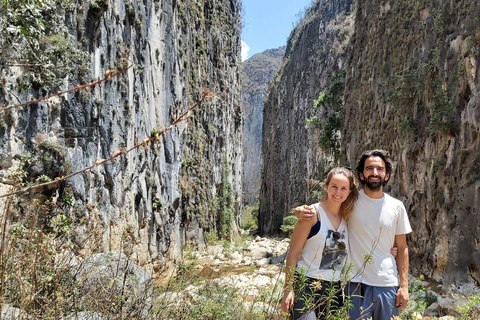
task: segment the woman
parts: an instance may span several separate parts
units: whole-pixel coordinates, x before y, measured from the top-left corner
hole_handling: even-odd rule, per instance
[[[286,273],[284,294],[282,302],[282,311],[287,312],[291,311],[291,319],[316,319],[312,312],[313,308],[319,319],[325,319],[326,315],[342,306],[343,302],[340,283],[340,276],[347,257],[348,241],[347,222],[358,197],[358,191],[356,181],[352,171],[344,167],[336,167],[328,173],[326,183],[326,193],[322,197],[321,202],[310,206],[304,206],[301,210],[310,209],[315,218],[308,220],[299,220],[293,232],[286,261]]]

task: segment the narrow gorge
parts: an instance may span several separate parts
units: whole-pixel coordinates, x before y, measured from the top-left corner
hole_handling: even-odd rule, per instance
[[[477,1],[455,0],[314,0],[292,31],[284,47],[272,48],[241,62],[242,0],[9,0],[0,2],[0,223],[0,317],[4,318],[4,305],[38,319],[106,319],[157,319],[172,308],[179,318],[200,319],[193,311],[189,318],[182,312],[197,303],[208,320],[205,298],[221,292],[218,282],[228,282],[234,293],[243,292],[251,310],[236,300],[218,303],[222,313],[232,307],[256,313],[252,320],[281,317],[278,305],[288,234],[280,228],[295,206],[317,200],[327,171],[337,164],[354,167],[358,156],[366,149],[384,148],[394,156],[394,173],[386,191],[404,202],[414,231],[408,236],[411,275],[431,280],[447,289],[471,293],[480,291],[480,5]],[[259,203],[250,225],[259,227],[255,230],[242,230],[244,207]],[[225,275],[205,294],[199,281],[225,271]],[[184,277],[185,283],[173,291],[165,281]],[[253,304],[268,295],[270,300],[262,299],[259,311]],[[160,295],[152,287],[166,289]]]

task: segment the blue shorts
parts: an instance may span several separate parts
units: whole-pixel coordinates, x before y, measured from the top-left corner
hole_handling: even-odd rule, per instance
[[[353,309],[349,310],[350,319],[355,320],[365,319],[380,320],[390,320],[395,316],[399,316],[399,311],[396,306],[396,298],[398,287],[377,287],[355,282],[352,282],[346,286],[345,291],[347,298],[349,297],[353,303]]]

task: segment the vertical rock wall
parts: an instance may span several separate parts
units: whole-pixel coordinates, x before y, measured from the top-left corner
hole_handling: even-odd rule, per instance
[[[277,49],[272,49],[259,53],[244,61],[242,69],[242,107],[244,115],[244,187],[244,201],[249,204],[253,203],[259,199],[261,180],[262,154],[262,133],[263,119],[264,101],[268,86],[278,70],[285,52],[285,46]]]
[[[362,150],[375,147],[385,148],[391,152],[396,162],[396,167],[390,186],[392,194],[404,201],[414,230],[409,239],[412,272],[442,281],[446,287],[467,282],[480,284],[479,262],[480,224],[480,156],[479,123],[480,119],[478,65],[480,54],[479,3],[466,1],[421,1],[404,3],[394,2],[358,1],[357,7],[355,36],[350,57],[345,94],[346,122],[350,125],[343,128],[342,150],[352,164]]]
[[[323,151],[318,149],[318,133],[308,129],[306,119],[312,115],[315,102],[321,93],[327,91],[331,84],[331,78],[338,71],[345,68],[346,53],[345,49],[353,29],[353,17],[350,10],[352,1],[339,0],[335,1],[316,1],[307,12],[304,18],[290,35],[283,64],[271,84],[265,102],[263,130],[263,161],[262,182],[260,192],[260,204],[259,227],[263,234],[278,232],[283,219],[295,205],[305,203],[307,190],[305,178],[319,179],[325,165],[329,160]]]
[[[65,21],[71,42],[88,53],[87,73],[66,78],[62,89],[103,78],[108,70],[132,67],[124,74],[85,90],[64,95],[60,98],[3,113],[1,138],[3,142],[1,156],[2,169],[7,170],[14,164],[13,155],[24,152],[36,154],[50,146],[60,155],[54,159],[64,167],[58,173],[74,172],[92,165],[99,159],[109,158],[114,152],[126,150],[152,135],[152,130],[161,131],[199,100],[205,87],[216,95],[208,98],[190,114],[189,119],[168,130],[157,142],[129,153],[104,166],[95,167],[91,172],[76,176],[54,190],[53,195],[59,201],[68,195],[70,205],[66,210],[77,226],[76,244],[81,246],[93,232],[100,234],[99,250],[117,250],[127,232],[134,239],[136,256],[141,262],[155,261],[158,268],[181,257],[181,250],[187,241],[203,246],[205,231],[216,232],[222,207],[212,213],[211,203],[218,195],[221,186],[230,187],[228,207],[234,223],[240,214],[242,191],[241,175],[242,157],[242,119],[240,105],[240,4],[237,0],[95,1],[82,1],[74,10],[65,13]],[[25,70],[3,68],[2,73],[6,82],[3,101],[6,105],[42,95],[42,90],[24,92],[16,80]]]
[[[414,232],[409,237],[411,271],[416,275],[422,274],[442,282],[446,288],[467,283],[478,286],[480,282],[479,262],[480,208],[479,84],[478,75],[480,54],[479,3],[469,1],[382,1],[364,0],[355,2],[355,29],[342,61],[346,73],[342,112],[343,122],[337,132],[339,156],[332,162],[354,166],[361,151],[373,148],[384,148],[391,152],[396,163],[395,171],[386,191],[405,202]],[[291,46],[287,51],[286,66],[270,91],[265,113],[264,160],[260,213],[261,227],[264,233],[277,232],[282,218],[304,197],[303,179],[322,179],[321,172],[331,165],[331,156],[322,147],[312,152],[317,158],[311,156],[310,150],[314,150],[312,137],[319,146],[319,138],[303,128],[304,119],[310,117],[308,103],[299,101],[312,99],[326,89],[317,83],[319,78],[325,81],[329,76],[319,70],[336,64],[325,57],[318,59],[320,50],[308,50],[327,43],[327,49],[334,48],[322,38],[326,33],[320,28],[332,20],[315,10],[317,33],[313,33],[310,28],[298,29],[297,47]],[[322,168],[313,171],[314,163]],[[322,5],[322,1],[316,1],[313,6]],[[313,67],[318,68],[315,72],[307,73]],[[302,57],[295,65],[295,56]]]

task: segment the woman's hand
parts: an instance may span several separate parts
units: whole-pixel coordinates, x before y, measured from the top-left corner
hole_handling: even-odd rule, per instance
[[[294,212],[296,217],[301,221],[306,221],[310,220],[314,217],[315,211],[314,207],[313,206],[303,205],[302,206],[296,207]]]
[[[294,301],[294,292],[291,290],[286,290],[288,291],[284,291],[284,293],[282,301],[282,311],[286,313],[289,313],[291,308],[293,307]]]

